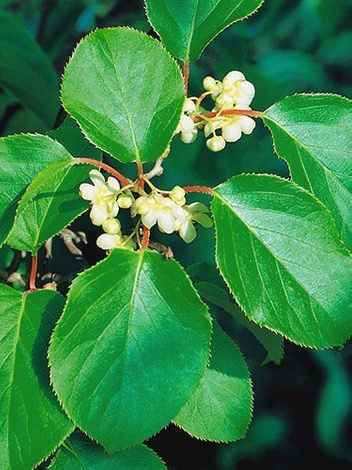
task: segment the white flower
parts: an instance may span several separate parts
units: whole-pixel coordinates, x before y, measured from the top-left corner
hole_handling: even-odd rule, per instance
[[[209,149],[210,150],[214,152],[218,152],[223,150],[225,148],[226,144],[226,143],[225,139],[221,136],[214,136],[206,141],[206,144]]]
[[[96,242],[98,247],[105,250],[111,250],[120,246],[123,242],[123,237],[119,234],[113,234],[115,235],[107,234],[103,234],[98,237],[98,238]]]
[[[114,178],[110,176],[106,182],[103,175],[98,170],[91,170],[89,174],[93,185],[85,183],[81,184],[79,190],[82,198],[91,202],[92,210],[91,208],[90,217],[93,224],[100,226],[106,219],[116,217],[119,210],[119,207],[116,202],[116,197],[117,193],[120,189],[120,183]]]
[[[161,194],[150,194],[152,195],[139,197],[135,204],[136,212],[142,216],[141,219],[144,226],[150,229],[156,224],[158,224],[158,228],[163,232],[170,234],[175,230],[175,218],[173,214],[173,206],[178,207],[177,204],[170,199],[162,196]]]
[[[225,93],[221,93],[216,99],[216,107],[219,109],[229,109],[233,108],[234,104],[234,100],[232,96],[229,94]]]

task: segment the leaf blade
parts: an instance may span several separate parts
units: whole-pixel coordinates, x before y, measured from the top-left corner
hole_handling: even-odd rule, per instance
[[[17,468],[22,469],[33,467],[50,455],[73,430],[73,426],[61,409],[49,384],[49,376],[46,361],[46,353],[52,329],[63,307],[64,301],[60,294],[50,291],[42,291],[22,294],[4,285],[0,285],[0,307],[2,311],[0,327],[0,348],[2,380],[0,406],[1,423],[0,436],[0,463],[3,468]]]
[[[352,199],[351,194],[352,188],[351,179],[352,173],[350,161],[350,151],[352,144],[352,101],[340,96],[319,94],[315,95],[303,95],[298,94],[286,98],[269,108],[263,115],[263,121],[269,128],[273,137],[275,149],[278,156],[288,162],[293,181],[309,191],[322,201],[331,212],[346,244],[351,247],[352,239],[352,218],[350,208]]]
[[[335,225],[329,213],[323,205],[307,192],[290,182],[270,175],[241,175],[233,178],[215,189],[216,196],[212,203],[217,234],[217,261],[219,268],[231,291],[244,312],[257,323],[282,334],[292,341],[309,347],[322,348],[340,345],[351,335],[351,328],[343,307],[349,295],[347,280],[350,269],[350,259],[347,252],[340,243]]]
[[[251,421],[253,398],[251,381],[247,365],[239,349],[215,321],[214,325],[211,351],[211,357],[209,365],[200,384],[189,400],[182,408],[173,421],[192,436],[202,439],[220,442],[234,441],[244,437]]]
[[[186,61],[194,61],[198,59],[204,49],[219,33],[232,24],[248,16],[257,10],[263,2],[263,0],[246,0],[242,1],[234,0],[217,0],[210,2],[206,2],[199,0],[183,0],[179,1],[169,0],[145,0],[147,13],[148,18],[153,27],[161,37],[166,47],[173,56]]]
[[[140,442],[158,431],[170,421],[197,386],[206,366],[210,339],[210,320],[205,306],[200,300],[181,268],[175,261],[165,262],[160,255],[150,252],[140,253],[114,249],[105,260],[78,277],[71,289],[65,311],[53,335],[49,355],[51,366],[51,375],[54,387],[69,414],[82,429],[101,443],[111,452]],[[84,325],[77,315],[77,311],[84,311]],[[192,310],[192,317],[186,314]],[[90,391],[87,396],[87,384]]]
[[[120,161],[125,163],[135,161],[147,162],[155,160],[164,153],[179,122],[185,95],[181,73],[176,63],[161,46],[159,42],[137,31],[126,28],[111,28],[103,30],[97,30],[85,38],[77,47],[65,71],[62,84],[62,100],[66,109],[80,125],[88,139]],[[78,89],[75,83],[80,83]]]

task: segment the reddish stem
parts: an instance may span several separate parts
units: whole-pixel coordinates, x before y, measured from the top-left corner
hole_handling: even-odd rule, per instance
[[[124,186],[128,185],[132,182],[131,181],[125,177],[119,172],[109,165],[94,159],[86,158],[75,158],[75,163],[78,164],[82,163],[83,164],[90,164],[90,165],[98,167],[105,170],[119,180],[122,185]]]
[[[231,110],[224,110],[219,113],[216,111],[204,114],[204,117],[208,118],[212,118],[217,116],[219,114],[222,116],[231,115],[242,115],[256,118],[260,118],[262,115],[262,113],[258,111],[250,110],[229,109]],[[202,121],[201,115],[195,119],[195,122],[199,122]]]
[[[31,271],[30,270],[29,287],[32,292],[33,291],[37,290],[36,283],[37,272],[38,266],[38,256],[36,255],[37,256],[32,256]]]
[[[189,62],[185,60],[183,68],[184,86],[186,91],[186,95],[188,92],[189,74]]]
[[[201,186],[186,186],[182,188],[188,193],[190,193],[194,192],[206,194],[213,195],[213,189],[209,187]]]
[[[141,189],[144,189],[144,182],[143,177],[144,175],[143,164],[139,161],[136,162],[137,167],[138,177],[139,183],[138,184]]]
[[[143,228],[143,235],[141,243],[141,249],[144,250],[148,248],[150,236],[150,231],[148,228],[144,227]]]

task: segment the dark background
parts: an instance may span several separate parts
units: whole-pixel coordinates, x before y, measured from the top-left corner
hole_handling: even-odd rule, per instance
[[[352,348],[350,344],[343,350],[316,351],[303,349],[286,341],[284,358],[280,366],[271,364],[260,366],[266,354],[261,346],[231,318],[219,312],[227,330],[239,344],[248,361],[252,374],[255,396],[254,418],[247,436],[243,441],[222,445],[197,441],[172,425],[148,442],[172,469],[221,469],[293,469],[313,462],[313,466],[342,470],[352,467],[352,431],[348,426],[351,415],[351,379],[347,371],[352,362]],[[268,0],[256,15],[227,29],[207,49],[199,62],[190,66],[190,95],[199,93],[203,76],[212,75],[220,79],[230,70],[241,70],[256,87],[257,94],[253,104],[253,109],[262,110],[288,94],[296,92],[330,92],[351,96],[352,80],[352,31],[347,28],[351,23],[352,2],[348,0]],[[86,0],[16,1],[0,0],[0,7],[13,13],[39,43],[60,75],[77,41],[95,27],[127,25],[152,33],[145,17],[142,1]],[[214,185],[235,174],[246,172],[265,172],[287,175],[286,165],[273,154],[269,133],[259,123],[255,132],[218,154],[208,152],[201,137],[189,147],[175,140],[162,177],[158,181],[158,185],[166,188],[176,184],[195,184]],[[65,291],[74,273],[102,257],[103,253],[95,247],[96,233],[85,215],[75,221],[72,229],[85,231],[90,243],[83,248],[84,259],[73,259],[60,239],[54,239],[54,258],[49,268],[41,258],[42,271],[56,272],[60,290]],[[50,130],[33,111],[29,111],[5,85],[0,72],[0,135],[6,135],[18,132],[46,132]],[[212,230],[200,230],[196,242],[188,246],[176,237],[169,237],[165,243],[172,245],[176,257],[184,266],[201,261],[213,262],[214,239]],[[0,251],[0,270],[8,270],[11,264],[26,279],[29,262],[7,247]],[[56,120],[56,127],[62,122],[64,115],[61,111]],[[21,280],[15,280],[14,287],[22,290]],[[133,176],[133,166],[128,169]]]

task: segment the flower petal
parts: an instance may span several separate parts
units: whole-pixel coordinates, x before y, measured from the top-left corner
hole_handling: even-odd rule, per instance
[[[85,200],[92,201],[96,195],[97,194],[97,190],[95,186],[92,185],[87,183],[84,183],[80,185],[79,190],[80,196]]]
[[[196,237],[196,230],[192,222],[190,221],[184,224],[183,224],[179,232],[180,235],[183,240],[187,243],[191,243]]]
[[[158,225],[159,229],[168,234],[170,234],[174,232],[175,228],[175,218],[172,211],[168,208],[164,209],[161,209],[158,213]]]
[[[89,174],[90,178],[95,186],[102,186],[106,184],[104,176],[97,170],[94,169],[89,172]]]
[[[123,241],[122,237],[119,235],[101,234],[98,238],[96,242],[97,246],[105,250],[111,250],[118,247]]]
[[[103,222],[109,218],[108,210],[106,204],[96,204],[98,205],[93,205],[91,210],[90,213],[90,217],[94,225],[99,226],[103,224]]]
[[[144,226],[149,229],[155,225],[157,221],[157,219],[156,215],[154,211],[150,211],[146,214],[142,215],[141,219]]]
[[[113,177],[109,177],[107,181],[107,185],[108,189],[114,193],[120,190],[120,185],[119,181],[115,178]]]

